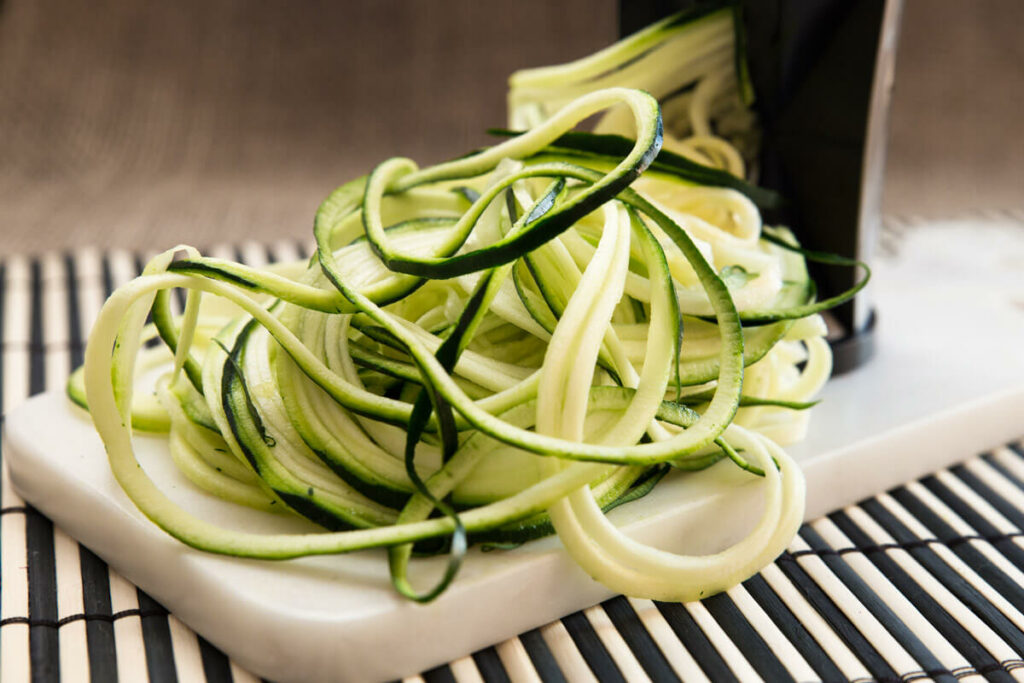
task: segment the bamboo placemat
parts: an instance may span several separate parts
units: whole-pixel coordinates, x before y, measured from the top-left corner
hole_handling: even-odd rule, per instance
[[[803,526],[789,550],[758,575],[730,591],[699,602],[678,604],[618,597],[421,674],[410,672],[412,681],[670,681],[797,681],[1024,680],[1024,441],[981,454],[964,453],[965,463],[902,486]],[[4,681],[174,681],[243,682],[257,680],[19,498],[10,486],[4,467],[2,497],[2,599],[0,629],[0,678]],[[0,262],[0,402],[4,414],[31,394],[62,387],[70,370],[82,361],[83,339],[106,294],[140,270],[143,255],[85,250],[74,254],[50,253],[37,257],[10,257]],[[208,250],[212,254],[256,264],[301,256],[303,247],[284,241],[269,247],[253,244]]]

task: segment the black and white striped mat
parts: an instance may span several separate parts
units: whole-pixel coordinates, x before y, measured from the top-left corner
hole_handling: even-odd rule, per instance
[[[429,681],[663,681],[797,681],[1024,680],[1024,445],[1014,443],[979,456],[964,452],[964,464],[908,484],[804,526],[788,552],[754,578],[726,593],[693,604],[670,604],[619,597],[409,679]],[[6,683],[25,681],[175,681],[244,682],[257,680],[21,500],[11,489],[4,469],[2,496],[2,619],[0,623],[0,680]],[[37,258],[8,258],[0,263],[0,395],[4,414],[30,394],[62,387],[70,370],[82,361],[83,339],[107,292],[136,273],[143,259],[124,252],[83,251],[74,255],[47,254]],[[208,252],[254,264],[299,257],[301,248],[291,242],[266,248],[253,244]]]

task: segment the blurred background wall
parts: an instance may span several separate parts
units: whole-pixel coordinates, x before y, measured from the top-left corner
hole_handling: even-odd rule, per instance
[[[91,244],[132,248],[308,236],[315,207],[332,188],[392,155],[410,156],[421,163],[435,162],[489,142],[483,129],[504,123],[505,78],[516,68],[566,61],[607,45],[617,37],[616,3],[608,0],[518,0],[514,2],[359,0],[296,3],[285,0],[179,0],[165,4],[132,0],[0,0],[0,253],[33,252]],[[1024,3],[1018,0],[906,0],[896,73],[885,205],[889,215],[938,217],[977,212],[1024,217]]]

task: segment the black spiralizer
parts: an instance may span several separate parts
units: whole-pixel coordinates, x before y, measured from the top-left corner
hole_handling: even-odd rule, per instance
[[[786,201],[783,208],[765,214],[765,222],[789,225],[805,247],[870,262],[880,227],[886,131],[901,0],[738,0],[745,30],[748,66],[756,97],[754,105],[762,131],[758,184],[780,191]],[[851,301],[827,313],[836,374],[851,370],[869,359],[874,349],[875,317],[868,286]],[[619,0],[619,32],[624,37],[670,14],[700,4],[691,0]],[[837,294],[853,286],[858,275],[855,269],[809,264],[822,298]]]

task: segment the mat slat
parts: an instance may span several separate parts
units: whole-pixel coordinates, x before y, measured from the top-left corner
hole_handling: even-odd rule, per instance
[[[945,641],[944,646],[965,659],[968,666],[977,670],[984,669],[989,670],[998,666],[998,662],[954,615],[943,606],[944,601],[949,604],[947,596],[932,594],[926,584],[918,583],[910,572],[915,572],[917,577],[922,575],[909,567],[905,569],[902,563],[893,557],[894,551],[876,550],[864,555],[920,614],[930,627],[936,630]],[[861,519],[861,526],[855,523],[850,513],[843,511],[830,515],[830,520],[853,544],[863,547],[885,543],[884,539],[869,534],[865,527],[870,520]],[[964,666],[953,662],[945,665],[955,672]],[[904,552],[900,551],[905,562],[913,562]]]

